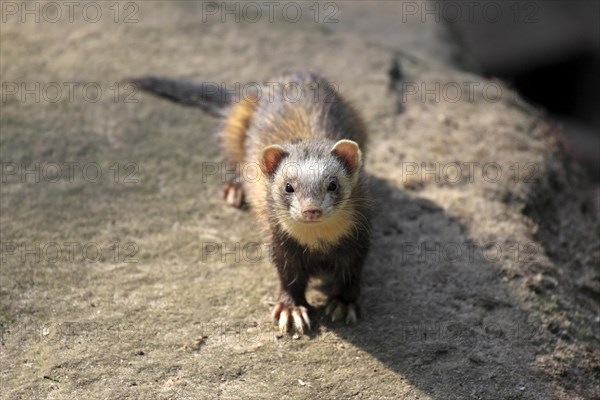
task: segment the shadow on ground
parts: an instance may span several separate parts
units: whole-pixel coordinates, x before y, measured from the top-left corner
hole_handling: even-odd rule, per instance
[[[354,345],[364,350],[426,393],[437,399],[458,399],[473,396],[480,398],[521,398],[526,390],[526,398],[550,396],[539,382],[542,373],[531,368],[535,356],[533,348],[544,332],[539,322],[532,322],[511,296],[509,287],[501,282],[499,271],[492,261],[498,255],[490,242],[487,249],[469,238],[469,229],[430,200],[417,198],[381,179],[370,177],[375,200],[374,233],[372,248],[364,273],[363,320],[355,327],[343,327],[328,320],[321,305],[318,310],[320,323]]]

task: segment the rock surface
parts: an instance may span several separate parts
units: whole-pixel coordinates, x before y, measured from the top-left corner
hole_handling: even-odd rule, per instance
[[[401,52],[344,28],[314,23],[307,9],[301,21],[222,22],[195,2],[152,2],[121,10],[118,24],[108,2],[102,6],[103,18],[92,24],[76,13],[74,23],[25,22],[13,17],[1,25],[2,115],[0,125],[2,258],[0,321],[2,325],[1,384],[4,399],[138,398],[142,399],[253,398],[585,399],[600,396],[599,272],[598,199],[582,170],[560,154],[558,129],[544,122],[543,113],[522,102],[506,85],[461,72],[443,56],[431,63],[403,48]],[[320,309],[314,335],[298,340],[278,336],[269,319],[277,288],[276,273],[262,247],[250,213],[226,208],[220,197],[222,179],[205,168],[221,162],[214,134],[220,122],[207,114],[135,92],[122,79],[153,73],[228,84],[262,81],[283,71],[309,69],[329,77],[362,111],[371,135],[366,164],[375,196],[374,238],[364,277],[363,320],[354,328],[330,323],[322,317],[323,296],[313,290],[308,299]],[[21,83],[34,88],[41,98],[25,94]],[[122,23],[133,9],[137,22]],[[58,164],[63,177],[54,180]],[[56,97],[54,83],[64,90]]]

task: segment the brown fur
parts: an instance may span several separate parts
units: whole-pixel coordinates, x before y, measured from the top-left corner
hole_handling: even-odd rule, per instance
[[[226,119],[220,138],[223,151],[227,161],[231,163],[238,163],[238,165],[245,161],[245,143],[247,131],[251,123],[252,118],[257,107],[257,101],[250,99],[242,99],[239,103],[235,104],[231,109],[230,113]]]

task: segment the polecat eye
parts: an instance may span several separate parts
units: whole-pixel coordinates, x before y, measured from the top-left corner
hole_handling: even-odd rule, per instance
[[[333,181],[332,180],[328,186],[327,190],[332,192],[337,190],[338,187],[337,184]]]
[[[294,188],[293,187],[290,183],[286,183],[285,187],[285,191],[288,193],[292,193],[294,192]]]

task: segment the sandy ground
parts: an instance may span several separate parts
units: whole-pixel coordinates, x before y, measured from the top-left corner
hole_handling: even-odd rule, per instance
[[[206,399],[210,398],[529,399],[600,399],[600,276],[599,213],[598,196],[579,167],[563,157],[557,142],[560,130],[544,122],[543,113],[524,103],[505,85],[455,70],[443,54],[433,63],[434,51],[391,48],[360,29],[330,28],[321,13],[318,25],[306,7],[302,19],[294,23],[282,18],[223,22],[197,2],[120,3],[98,3],[103,13],[97,22],[76,7],[72,23],[66,13],[59,22],[25,20],[3,8],[1,35],[2,114],[0,124],[2,261],[0,275],[1,399]],[[278,336],[269,319],[278,284],[250,212],[228,209],[221,200],[222,175],[209,173],[221,161],[215,136],[220,121],[195,109],[183,107],[137,92],[122,80],[128,77],[158,74],[229,84],[262,81],[285,70],[311,69],[328,77],[358,106],[368,124],[370,136],[366,167],[374,196],[374,237],[364,276],[363,318],[355,328],[330,323],[322,316],[323,296],[313,289],[308,299],[317,307],[317,325],[312,334],[299,340]],[[429,33],[421,44],[435,50],[445,38]],[[352,11],[339,9],[338,24]]]

